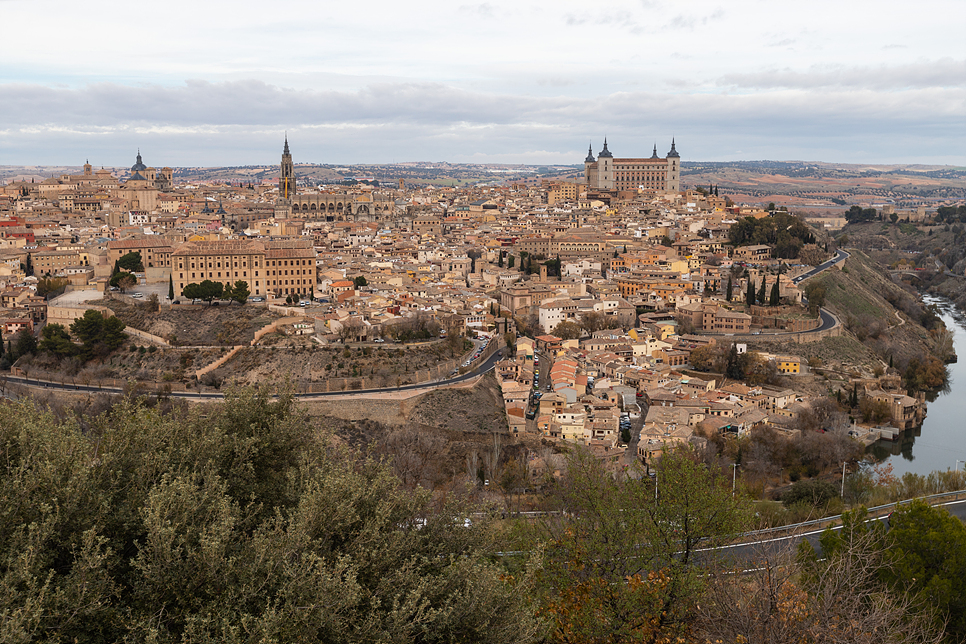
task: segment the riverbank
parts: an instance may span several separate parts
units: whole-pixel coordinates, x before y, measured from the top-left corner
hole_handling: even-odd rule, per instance
[[[893,473],[898,476],[907,473],[926,475],[932,471],[961,468],[966,464],[966,445],[963,441],[966,435],[966,369],[966,360],[947,364],[947,385],[929,397],[927,414],[921,425],[900,435],[898,440],[892,443],[878,442],[872,448],[872,454],[884,464],[892,466]],[[924,301],[938,306],[942,320],[952,335],[953,351],[958,355],[966,355],[966,317],[951,299],[925,295]]]

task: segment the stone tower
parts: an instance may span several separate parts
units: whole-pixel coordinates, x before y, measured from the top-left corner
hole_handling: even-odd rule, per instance
[[[291,216],[292,206],[292,200],[295,195],[296,189],[296,182],[294,172],[294,166],[286,135],[280,168],[279,187],[279,195],[275,204],[274,213],[276,218],[287,218]]]
[[[613,154],[608,149],[607,140],[605,136],[603,148],[598,155],[597,166],[597,188],[601,190],[614,190],[614,184]]]
[[[674,138],[672,136],[672,143],[671,148],[667,156],[668,167],[667,172],[667,190],[670,192],[680,192],[680,154],[676,151]]]
[[[280,169],[279,188],[279,200],[284,200],[289,203],[295,194],[296,186],[294,171],[294,167],[286,134]]]

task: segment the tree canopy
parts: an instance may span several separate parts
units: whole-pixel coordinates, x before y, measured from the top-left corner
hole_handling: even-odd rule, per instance
[[[845,217],[848,223],[858,223],[877,220],[878,218],[878,211],[874,208],[866,208],[864,209],[854,204],[845,214]]]
[[[109,281],[110,286],[118,287],[123,292],[137,285],[137,278],[133,273],[121,270],[115,273],[111,277]]]
[[[225,289],[224,295],[230,300],[238,303],[244,305],[250,295],[249,285],[246,281],[238,280],[229,288]]]
[[[799,217],[783,211],[776,211],[773,215],[761,218],[745,217],[738,220],[729,230],[729,243],[734,246],[761,245],[767,244],[773,246],[772,257],[786,259],[796,259],[804,245],[815,243],[814,230]]]
[[[569,459],[567,476],[560,486],[560,504],[565,520],[547,521],[537,527],[536,540],[546,545],[538,587],[544,614],[551,622],[551,642],[645,642],[672,641],[688,633],[696,604],[708,579],[693,560],[699,549],[716,545],[744,528],[750,517],[746,504],[732,496],[729,483],[718,470],[706,468],[689,448],[667,451],[657,465],[656,484],[647,476],[611,476],[594,456],[579,450]]]
[[[222,298],[224,294],[224,285],[220,282],[216,282],[209,280],[205,280],[200,283],[190,283],[185,286],[182,292],[183,296],[192,300],[197,299],[206,301],[210,304],[213,300]]]
[[[552,334],[564,340],[576,339],[580,337],[583,331],[583,327],[576,322],[569,320],[563,320],[554,327]]]
[[[115,316],[105,317],[100,311],[93,309],[87,309],[82,317],[76,319],[70,326],[70,330],[81,342],[80,353],[86,359],[105,355],[118,348],[123,344],[126,336],[123,332],[125,325],[120,319]]]
[[[132,251],[122,256],[117,260],[116,265],[117,268],[130,272],[144,272],[144,266],[141,255],[139,251]]]
[[[5,641],[95,642],[148,641],[160,644],[191,641],[246,642],[533,642],[539,623],[532,617],[526,592],[485,557],[492,536],[486,520],[465,524],[468,508],[454,500],[437,503],[426,490],[404,491],[386,465],[326,444],[285,394],[274,403],[266,393],[233,391],[224,404],[163,414],[128,398],[81,430],[75,421],[62,422],[27,403],[0,406],[0,440],[6,455],[0,462],[0,488],[7,502],[0,518],[0,605]]]

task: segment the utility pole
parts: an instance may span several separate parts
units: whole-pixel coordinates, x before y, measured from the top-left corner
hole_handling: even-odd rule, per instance
[[[733,480],[732,493],[733,497],[735,496],[736,484],[736,475],[737,467],[740,465],[736,463],[733,463],[732,468],[733,466]]]

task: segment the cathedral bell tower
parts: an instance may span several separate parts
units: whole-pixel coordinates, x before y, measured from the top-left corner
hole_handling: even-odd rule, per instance
[[[294,167],[286,134],[281,163],[279,185],[279,198],[290,201],[295,194],[295,184]]]
[[[278,184],[279,194],[275,206],[275,218],[287,218],[291,215],[292,207],[292,200],[295,195],[296,189],[296,182],[294,172],[294,167],[286,134],[280,169],[279,186]]]

